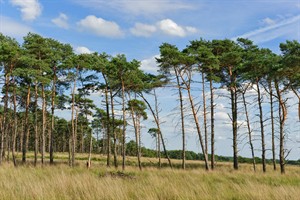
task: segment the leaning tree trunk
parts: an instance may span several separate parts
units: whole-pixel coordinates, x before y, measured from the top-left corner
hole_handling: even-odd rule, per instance
[[[160,123],[158,116],[158,113],[156,113],[156,115],[154,110],[147,99],[142,95],[144,94],[140,94],[140,95],[142,98],[146,103],[151,112],[157,127],[161,141],[163,147],[164,153],[168,161],[170,168],[173,168],[171,161],[171,160],[167,151],[165,143],[163,136],[161,132]],[[157,108],[157,105],[156,106]]]
[[[187,90],[190,103],[192,111],[192,113],[196,127],[199,138],[200,144],[204,158],[205,166],[206,170],[209,170],[208,157],[208,156],[205,151],[205,147],[203,141],[202,135],[201,134],[201,130],[197,114],[195,106],[192,95],[191,94],[190,86],[192,77],[191,72],[192,71],[186,70],[186,74],[188,78],[187,77],[187,81],[186,81],[181,73],[179,73],[179,77],[180,76],[183,83],[186,87],[186,91]]]
[[[181,121],[182,138],[182,169],[185,169],[186,150],[185,151],[186,146],[185,137],[185,131],[184,114],[183,97],[182,93],[182,89],[180,85],[179,76],[177,69],[174,67],[175,74],[176,76],[177,84],[179,95],[180,105]]]
[[[208,156],[207,155],[205,152],[205,150],[202,137],[201,132],[200,126],[197,115],[194,104],[193,99],[191,95],[190,88],[187,89],[190,102],[192,110],[192,112],[196,126],[198,135],[199,137],[200,143],[202,150],[202,152],[204,156],[205,166],[206,170],[209,170],[208,160]]]
[[[254,149],[252,141],[252,131],[251,129],[249,116],[247,106],[245,95],[246,89],[247,91],[248,85],[247,87],[242,93],[243,102],[245,113],[247,125],[248,135],[250,148],[251,150],[252,158],[253,170],[256,171],[256,163],[255,158]]]

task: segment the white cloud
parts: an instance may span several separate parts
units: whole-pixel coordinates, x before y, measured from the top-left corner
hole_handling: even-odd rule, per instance
[[[92,51],[86,47],[82,46],[77,47],[75,49],[75,53],[78,54],[90,54],[94,52]]]
[[[193,34],[197,32],[197,30],[196,28],[187,26],[187,27],[180,26],[170,19],[165,19],[163,20],[162,20],[157,23],[160,30],[164,33],[168,35],[183,37],[187,36],[189,34]]]
[[[176,36],[183,37],[186,35],[185,31],[182,27],[178,25],[173,21],[169,19],[165,19],[158,22],[158,25],[161,31],[163,31],[165,34],[170,35]]]
[[[151,36],[155,31],[156,33],[157,28],[153,25],[144,24],[140,23],[136,23],[134,27],[130,29],[131,33],[136,36],[140,36],[147,37]]]
[[[265,42],[270,41],[279,37],[284,36],[297,37],[298,33],[298,29],[294,27],[299,27],[300,25],[300,15],[296,15],[298,16],[295,16],[278,21],[275,24],[271,25],[251,31],[242,35],[241,35],[231,39],[235,40],[238,38],[247,38],[252,40],[256,42],[257,43],[261,43]],[[291,39],[296,39],[294,38],[293,38]]]
[[[141,61],[141,69],[147,72],[152,73],[156,73],[158,69],[157,67],[156,58],[159,58],[159,55],[155,55],[155,56],[150,57],[152,58],[145,59]]]
[[[22,19],[26,21],[30,21],[34,20],[40,15],[42,11],[42,7],[38,0],[10,0],[13,6],[19,7],[19,11],[20,10],[22,15]]]
[[[198,30],[194,27],[189,26],[183,27],[185,26],[180,26],[176,23],[170,19],[164,19],[160,21],[159,21],[153,25],[150,24],[136,23],[134,27],[130,29],[131,33],[136,36],[149,37],[159,30],[160,31],[164,34],[169,35],[175,36],[184,37],[190,34],[194,34],[198,32]]]
[[[4,34],[5,35],[16,38],[21,38],[27,34],[29,32],[33,32],[32,28],[23,24],[21,24],[7,17],[3,16],[0,15],[0,32]]]
[[[68,16],[66,14],[62,13],[60,13],[60,15],[58,17],[51,20],[54,24],[61,28],[66,29],[70,28],[69,27],[68,20]]]
[[[83,31],[95,34],[95,35],[100,36],[109,37],[114,38],[123,36],[123,33],[120,28],[118,24],[112,21],[107,21],[101,18],[97,18],[97,17],[93,15],[90,15],[76,23],[78,24],[80,30]]]
[[[180,10],[188,10],[195,9],[195,5],[193,5],[190,3],[184,2],[180,0],[167,0],[159,1],[141,0],[135,1],[137,0],[131,1],[133,0],[127,1],[129,0],[109,0],[111,1],[103,0],[86,0],[84,1],[80,0],[76,0],[77,3],[82,5],[88,7],[96,8],[102,10],[106,9],[106,11],[108,7],[118,11],[132,15],[150,15],[154,16],[159,14],[163,14],[168,12],[172,12]]]

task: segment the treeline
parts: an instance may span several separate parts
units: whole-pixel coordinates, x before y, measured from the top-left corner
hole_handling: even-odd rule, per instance
[[[285,126],[288,114],[288,94],[292,93],[299,101],[299,119],[300,117],[300,93],[299,89],[300,71],[300,45],[298,41],[290,41],[280,44],[281,56],[268,49],[260,48],[250,40],[241,38],[233,41],[227,39],[207,41],[203,39],[192,41],[182,51],[173,45],[165,43],[160,46],[160,56],[157,60],[158,75],[148,74],[140,69],[141,63],[136,60],[128,61],[124,55],[111,56],[104,53],[83,54],[77,55],[69,44],[63,44],[51,38],[45,38],[37,34],[29,33],[22,44],[7,36],[0,34],[0,63],[3,75],[2,97],[2,106],[0,116],[0,163],[11,158],[16,166],[16,151],[22,151],[22,162],[26,163],[26,155],[29,149],[34,151],[34,164],[38,163],[39,154],[41,158],[41,164],[45,163],[45,153],[49,152],[51,165],[54,163],[54,152],[69,152],[69,165],[74,167],[76,152],[89,152],[88,166],[90,166],[92,152],[106,153],[107,157],[107,166],[113,165],[118,168],[118,155],[122,157],[122,169],[125,170],[127,150],[126,138],[129,130],[134,131],[135,141],[135,154],[138,160],[138,166],[142,170],[141,159],[143,148],[141,142],[141,121],[148,118],[146,110],[151,114],[156,126],[147,132],[155,138],[159,168],[161,165],[161,159],[164,155],[172,168],[171,158],[181,152],[182,166],[184,170],[186,159],[196,157],[193,153],[186,151],[186,142],[187,123],[192,119],[194,129],[198,136],[202,152],[198,157],[204,161],[206,170],[214,169],[216,160],[222,158],[215,155],[215,116],[216,110],[215,93],[221,88],[227,90],[231,112],[229,116],[232,127],[233,156],[232,160],[234,169],[238,169],[241,160],[238,154],[238,138],[241,134],[239,120],[241,116],[246,125],[248,142],[254,171],[257,163],[262,163],[263,171],[266,172],[266,120],[271,124],[271,145],[273,170],[276,170],[276,151],[278,152],[281,173],[285,173],[285,161],[288,151]],[[168,151],[161,127],[159,100],[156,88],[171,87],[176,89],[178,93],[181,131],[182,135],[182,150],[178,152]],[[261,161],[256,159],[253,141],[254,126],[256,122],[249,115],[248,92],[255,95],[255,107],[258,111],[257,115],[262,152]],[[58,110],[68,109],[72,112],[69,121],[58,117]],[[96,92],[103,95],[96,105],[89,97]],[[200,94],[192,90],[201,83]],[[201,105],[194,100],[198,96],[202,97]],[[279,149],[274,145],[278,137]],[[196,79],[200,76],[201,80]]]
[[[144,147],[141,148],[141,153],[143,157],[156,158],[158,157],[158,154],[157,150],[151,149]],[[186,160],[204,160],[204,155],[200,153],[196,153],[193,151],[187,151],[185,152],[186,158]],[[135,142],[132,140],[125,145],[127,146],[126,150],[126,154],[130,156],[135,156],[136,154],[136,146]],[[167,150],[169,157],[172,159],[182,160],[182,150]],[[233,162],[233,157],[227,156],[215,155],[215,160],[218,162]],[[242,157],[243,156],[238,156],[238,162],[241,163],[245,163],[252,164],[253,161],[252,158]],[[286,163],[292,165],[300,165],[300,159],[298,160],[287,160]],[[261,164],[262,164],[262,159],[258,157],[255,157],[255,159],[256,163]],[[271,159],[266,159],[266,163],[268,164],[272,164],[273,160]],[[208,159],[211,159],[211,155],[209,153],[208,155]],[[161,157],[166,158],[164,154]],[[277,163],[280,160],[276,160]]]

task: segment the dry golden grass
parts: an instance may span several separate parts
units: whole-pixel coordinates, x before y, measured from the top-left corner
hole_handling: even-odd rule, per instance
[[[271,165],[268,172],[264,175],[261,171],[255,173],[251,171],[251,165],[241,165],[241,170],[235,171],[231,169],[231,164],[225,163],[220,163],[215,171],[206,172],[203,168],[189,169],[185,171],[178,169],[173,170],[166,168],[159,170],[153,167],[147,167],[140,171],[136,167],[132,166],[127,167],[124,173],[113,168],[105,168],[105,157],[96,156],[91,169],[86,169],[83,161],[87,155],[76,155],[79,159],[77,168],[70,168],[64,163],[53,166],[48,165],[35,167],[29,166],[21,166],[14,168],[11,163],[7,164],[3,164],[0,168],[0,199],[43,199],[47,200],[56,199],[68,199],[72,200],[79,199],[160,199],[196,199],[267,199],[299,199],[300,195],[300,168],[288,166],[286,175],[280,175],[279,171],[275,172],[271,171]],[[144,162],[156,162],[156,160],[144,158]],[[187,164],[197,165],[200,162],[194,161]],[[129,162],[134,163],[135,158],[128,158]]]

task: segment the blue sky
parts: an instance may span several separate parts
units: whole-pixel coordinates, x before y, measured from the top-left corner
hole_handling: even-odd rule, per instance
[[[0,29],[3,33],[20,39],[29,31],[35,32],[47,37],[52,37],[62,42],[69,43],[79,52],[96,51],[111,54],[125,53],[129,59],[135,58],[141,60],[148,59],[158,54],[158,47],[163,41],[175,44],[182,48],[186,46],[190,40],[201,38],[214,39],[235,38],[239,36],[244,36],[254,40],[258,44],[278,52],[278,44],[288,39],[299,39],[300,35],[299,25],[300,21],[300,0],[237,0],[223,1],[215,0],[211,1],[189,0],[66,0],[1,0],[1,14]]]
[[[260,46],[269,48],[279,54],[279,43],[288,40],[300,40],[300,0],[162,0],[46,0],[0,0],[0,32],[15,38],[22,43],[22,38],[30,31],[37,33],[45,37],[50,37],[65,43],[71,44],[77,53],[104,52],[113,55],[121,53],[125,54],[129,60],[136,59],[142,61],[142,68],[149,72],[156,72],[156,66],[154,57],[159,54],[159,46],[164,42],[174,44],[183,49],[191,40],[202,38],[207,39],[218,39],[244,37],[251,39]],[[175,131],[174,122],[170,122],[170,117],[167,113],[176,107],[176,95],[172,96],[176,91],[159,91],[163,96],[161,103],[164,110],[163,116],[167,122],[164,126],[166,130],[170,148],[179,150],[181,135]],[[223,121],[228,120],[226,105],[223,100],[219,100],[217,118],[220,123],[216,128],[219,132],[216,149],[217,153],[224,155],[231,155],[231,148],[221,148],[225,145],[231,147],[231,137],[224,134],[224,130],[230,130],[230,126]],[[189,149],[200,152],[196,135],[189,135],[188,140]],[[292,159],[299,159],[299,144],[294,142],[289,144],[294,148],[290,155]],[[241,154],[249,156],[249,150],[241,143]],[[288,130],[293,133],[300,129],[298,125]],[[299,134],[293,134],[292,141],[300,140]],[[153,143],[146,142],[152,139],[146,136],[145,143],[153,148]],[[291,123],[295,120],[296,113],[293,113]],[[257,157],[261,154],[258,150]],[[259,142],[257,142],[257,148],[259,148]],[[295,112],[291,108],[291,113]]]

